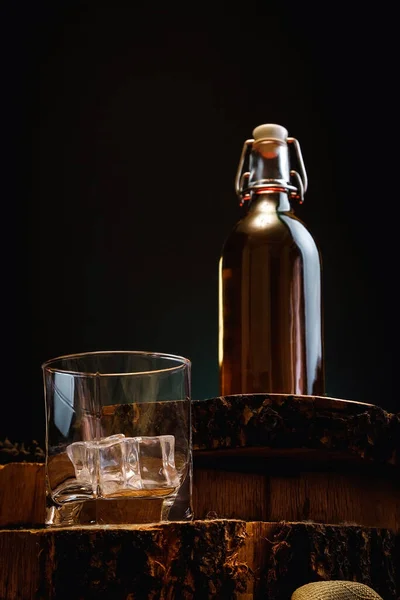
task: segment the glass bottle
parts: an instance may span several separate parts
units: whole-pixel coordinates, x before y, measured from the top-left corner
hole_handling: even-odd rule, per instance
[[[295,216],[290,200],[296,199],[302,202],[307,186],[307,177],[298,140],[289,137],[286,129],[279,125],[267,124],[258,126],[253,132],[253,139],[245,141],[236,179],[236,191],[245,210],[245,215],[236,225],[225,242],[219,266],[219,363],[221,395],[252,393],[277,393],[303,395],[324,395],[323,326],[320,253],[312,236],[302,221]],[[290,169],[288,144],[292,144],[296,150],[300,174]]]

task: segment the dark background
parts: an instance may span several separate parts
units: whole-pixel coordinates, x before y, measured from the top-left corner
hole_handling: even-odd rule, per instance
[[[41,363],[63,353],[111,349],[151,350],[182,354],[193,360],[193,397],[203,399],[217,394],[217,267],[223,242],[239,215],[233,184],[242,145],[257,125],[266,122],[282,123],[301,144],[310,182],[305,204],[295,210],[309,227],[321,249],[324,268],[325,327],[327,393],[332,396],[377,403],[389,410],[400,410],[393,384],[392,346],[396,340],[396,229],[397,201],[395,128],[398,122],[395,17],[382,3],[361,11],[338,3],[263,2],[234,5],[210,4],[165,5],[129,3],[41,2],[2,5],[5,48],[2,56],[3,150],[3,351],[1,433],[15,440],[43,438],[44,422]]]

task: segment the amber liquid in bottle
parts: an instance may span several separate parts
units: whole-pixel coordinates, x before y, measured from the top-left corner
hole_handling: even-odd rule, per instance
[[[220,262],[219,285],[219,337],[220,395],[250,393],[278,393],[302,395],[324,395],[324,371],[322,321],[321,266],[320,255],[314,240],[306,227],[293,213],[287,191],[261,187],[251,191],[247,214],[236,226],[226,241]]]

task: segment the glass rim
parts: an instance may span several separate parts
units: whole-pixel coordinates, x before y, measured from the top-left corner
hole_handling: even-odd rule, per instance
[[[171,373],[187,368],[191,368],[191,361],[183,356],[159,352],[142,351],[120,350],[106,350],[104,351],[91,351],[58,356],[44,362],[41,366],[42,370],[46,372],[67,374],[75,376],[86,377],[114,377],[137,376],[164,373]],[[70,359],[78,359],[88,357],[107,355],[119,355],[133,355],[158,359],[175,360],[178,364],[174,366],[159,369],[140,371],[111,373],[105,372],[98,372],[83,371],[57,368],[50,366],[57,362]]]

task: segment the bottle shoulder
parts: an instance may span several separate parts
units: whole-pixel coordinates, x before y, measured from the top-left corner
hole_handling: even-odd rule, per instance
[[[226,239],[222,251],[223,255],[240,253],[244,250],[255,250],[262,247],[270,248],[275,253],[285,248],[289,248],[303,255],[319,254],[319,250],[313,237],[304,222],[291,212],[281,212],[273,215],[257,214],[246,215],[236,224]]]
[[[226,239],[225,244],[234,242],[236,240],[246,240],[250,243],[255,243],[255,244],[290,240],[293,237],[292,232],[293,228],[298,232],[304,231],[310,234],[306,225],[297,216],[290,212],[284,212],[278,213],[276,212],[271,214],[259,213],[250,213],[246,215],[236,223],[229,234]]]

